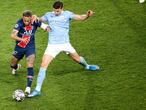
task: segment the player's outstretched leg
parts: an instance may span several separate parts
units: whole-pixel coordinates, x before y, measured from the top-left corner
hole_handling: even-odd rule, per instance
[[[85,69],[94,71],[99,70],[99,66],[97,65],[87,65]]]
[[[99,70],[100,69],[98,65],[91,65],[87,64],[86,60],[82,57],[80,57],[80,62],[78,63],[85,67],[85,69],[93,71]]]
[[[74,52],[76,53],[71,53],[69,54],[72,59],[77,62],[81,65],[87,70],[89,70],[94,71],[99,70],[99,66],[97,65],[89,65],[83,57],[78,55],[78,53]]]

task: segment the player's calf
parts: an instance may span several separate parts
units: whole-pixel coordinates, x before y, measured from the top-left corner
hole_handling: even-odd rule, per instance
[[[32,84],[34,74],[33,67],[29,67],[28,69],[27,67],[27,86],[25,90],[26,95],[30,94],[31,89],[30,88]]]

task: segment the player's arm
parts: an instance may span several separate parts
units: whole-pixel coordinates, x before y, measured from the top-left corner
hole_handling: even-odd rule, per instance
[[[32,22],[36,21],[35,22],[37,21],[44,22],[46,21],[44,19],[39,17],[36,15],[32,15]]]
[[[14,29],[13,30],[11,34],[11,38],[17,41],[27,42],[28,39],[26,38],[21,38],[17,36],[18,32],[18,30]]]
[[[40,27],[44,30],[49,32],[50,30],[50,29],[49,25],[46,24],[42,22]]]
[[[93,11],[89,10],[88,10],[86,14],[81,15],[75,14],[72,19],[80,21],[83,21],[89,18],[89,17],[93,15]]]

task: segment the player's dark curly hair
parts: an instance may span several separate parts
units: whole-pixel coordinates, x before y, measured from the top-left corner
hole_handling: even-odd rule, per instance
[[[59,1],[57,1],[53,4],[53,8],[58,9],[60,8],[61,10],[63,7],[63,2]]]
[[[32,12],[29,10],[25,10],[22,15],[26,17],[31,17],[32,16]]]

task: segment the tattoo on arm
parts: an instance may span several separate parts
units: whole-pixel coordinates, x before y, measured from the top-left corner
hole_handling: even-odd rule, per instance
[[[17,35],[18,31],[14,29],[13,29],[12,33],[13,35]]]

